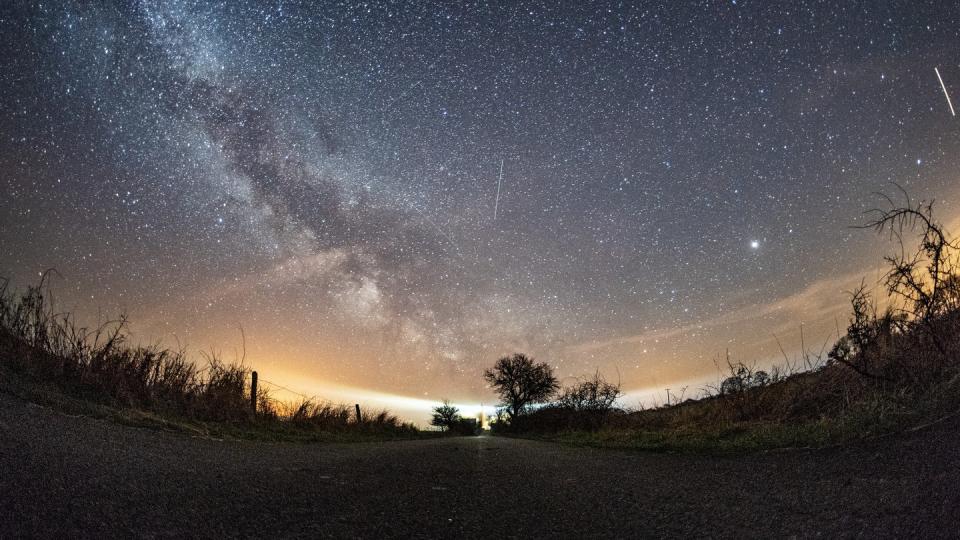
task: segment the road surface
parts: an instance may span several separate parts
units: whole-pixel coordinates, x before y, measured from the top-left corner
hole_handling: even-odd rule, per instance
[[[182,537],[186,536],[526,538],[530,537],[789,536],[952,536],[960,530],[960,421],[948,420],[922,431],[844,447],[814,451],[792,451],[735,457],[690,456],[575,448],[539,442],[491,437],[457,438],[386,443],[319,445],[222,441],[118,425],[109,421],[65,415],[0,393],[0,537]]]

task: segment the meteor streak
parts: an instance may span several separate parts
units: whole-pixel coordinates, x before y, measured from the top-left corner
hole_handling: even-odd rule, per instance
[[[503,173],[503,165],[504,161],[501,158],[500,170],[498,180],[497,192],[496,196],[495,205],[494,216],[493,218],[495,222],[497,216],[499,199],[501,188],[502,179]]]
[[[934,69],[943,90],[945,96],[952,115],[956,117],[956,114],[949,95],[946,87],[937,67],[934,68]]]

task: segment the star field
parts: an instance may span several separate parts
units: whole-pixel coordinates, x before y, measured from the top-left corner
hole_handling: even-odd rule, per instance
[[[895,181],[919,198],[934,198],[943,218],[957,218],[959,132],[933,67],[955,99],[960,93],[960,5],[946,2],[670,2],[660,6],[615,2],[546,3],[206,2],[146,1],[108,3],[43,2],[0,6],[0,273],[22,287],[53,266],[64,276],[55,286],[61,303],[95,321],[99,313],[129,312],[138,338],[233,350],[245,330],[249,358],[264,372],[406,395],[471,399],[488,398],[478,374],[499,355],[520,350],[550,361],[564,378],[603,369],[630,390],[691,380],[713,373],[712,357],[729,349],[736,357],[765,363],[780,354],[771,335],[790,341],[802,323],[821,341],[846,319],[842,290],[874,270],[888,244],[852,226]]]

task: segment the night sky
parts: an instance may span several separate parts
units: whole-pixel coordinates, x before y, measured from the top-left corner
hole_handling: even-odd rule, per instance
[[[479,374],[500,355],[521,350],[555,366],[563,380],[599,370],[634,394],[715,380],[717,355],[765,365],[800,349],[800,327],[807,347],[818,351],[847,322],[845,292],[864,279],[872,286],[887,243],[872,233],[851,228],[895,181],[917,198],[934,199],[941,219],[960,217],[959,128],[936,74],[960,106],[960,2],[778,2],[737,0],[724,2],[604,3],[570,2],[435,3],[325,2],[4,2],[0,14],[0,273],[22,288],[52,266],[62,275],[52,281],[59,304],[90,324],[125,310],[136,340],[218,350],[231,359],[246,336],[247,360],[266,378],[311,393],[342,387],[430,400],[493,401]]]

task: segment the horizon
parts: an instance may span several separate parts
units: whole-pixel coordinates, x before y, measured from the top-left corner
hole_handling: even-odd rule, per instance
[[[300,392],[344,396],[343,402],[379,401],[423,424],[427,405],[447,398],[466,407],[496,402],[479,374],[501,356],[520,351],[552,365],[561,381],[600,372],[634,399],[653,400],[662,390],[713,380],[723,355],[763,368],[834,343],[849,317],[849,292],[863,280],[874,291],[890,242],[872,232],[851,229],[900,185],[916,200],[930,200],[950,231],[960,228],[959,140],[951,98],[960,90],[960,60],[949,52],[958,39],[960,5],[938,7],[902,2],[856,10],[849,6],[777,6],[730,2],[699,10],[689,6],[587,8],[523,2],[508,6],[318,6],[240,2],[224,6],[146,1],[132,5],[0,7],[0,49],[8,62],[0,80],[0,165],[5,202],[0,212],[0,274],[18,288],[34,284],[48,267],[62,274],[52,284],[59,308],[75,313],[84,325],[127,312],[135,339],[242,356],[263,377]]]

